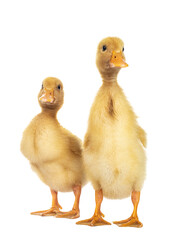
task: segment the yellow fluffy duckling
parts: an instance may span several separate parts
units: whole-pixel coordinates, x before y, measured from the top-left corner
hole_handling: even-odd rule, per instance
[[[96,61],[97,66],[102,77],[103,83],[97,94],[91,109],[89,118],[88,127],[84,142],[84,163],[87,175],[95,190],[96,207],[93,217],[89,219],[77,222],[77,224],[81,224],[93,226],[111,224],[103,219],[104,215],[100,211],[101,204],[104,196],[111,199],[120,199],[125,198],[131,195],[131,197],[134,207],[131,217],[125,220],[113,222],[119,226],[127,226],[142,227],[142,223],[139,220],[137,214],[137,209],[140,197],[140,192],[142,188],[145,177],[146,159],[144,148],[146,145],[146,135],[143,129],[138,124],[136,120],[136,116],[126,97],[117,82],[117,75],[121,68],[129,66],[125,63],[124,46],[122,39],[111,37],[109,37],[102,40],[98,45]]]
[[[81,191],[81,187],[85,180],[84,177],[82,159],[82,145],[81,140],[60,125],[56,117],[58,111],[63,104],[64,94],[62,82],[56,78],[49,77],[44,80],[38,96],[39,103],[43,111],[35,117],[24,131],[21,146],[21,150],[24,155],[29,161],[32,168],[38,175],[42,181],[50,187],[52,198],[52,206],[49,210],[34,212],[31,214],[45,216],[56,215],[56,217],[75,218],[79,217],[79,202]],[[57,197],[57,191],[66,192],[74,190],[75,200],[72,210],[68,212],[61,212]]]

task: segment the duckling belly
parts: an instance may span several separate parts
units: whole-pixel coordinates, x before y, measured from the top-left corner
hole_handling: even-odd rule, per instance
[[[95,189],[102,188],[104,196],[108,198],[113,198],[118,199],[124,198],[129,196],[132,190],[140,191],[142,187],[145,177],[145,159],[146,159],[144,151],[137,139],[126,139],[125,133],[122,141],[119,133],[119,139],[112,133],[111,137],[109,133],[109,138],[102,136],[102,142],[96,142],[96,146],[100,146],[94,150],[94,140],[92,143],[92,149],[90,141],[90,145],[84,152],[84,158],[86,169],[88,176],[92,183]]]
[[[58,161],[50,162],[46,162],[42,164],[37,164],[31,163],[31,166],[34,171],[35,171],[42,181],[52,189],[54,189],[56,191],[65,192],[72,191],[72,187],[76,184],[81,184],[82,180],[82,174],[79,169],[69,169],[64,166],[63,165],[58,163],[60,161],[56,160]]]

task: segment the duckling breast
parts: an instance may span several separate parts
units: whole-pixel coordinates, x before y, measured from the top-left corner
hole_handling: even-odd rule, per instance
[[[62,139],[58,133],[57,130],[57,124],[56,126],[53,120],[42,120],[40,116],[36,116],[32,121],[26,129],[25,129],[21,143],[21,150],[24,155],[30,162],[37,163],[48,161],[53,161],[53,160],[58,158],[63,150],[66,143],[66,138]]]

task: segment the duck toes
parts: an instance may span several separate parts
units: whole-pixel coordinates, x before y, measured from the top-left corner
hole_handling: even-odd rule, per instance
[[[59,79],[50,77],[44,80],[38,96],[38,100],[42,110],[30,123],[23,133],[21,144],[21,150],[24,155],[29,161],[33,171],[35,171],[43,182],[50,187],[52,198],[52,207],[48,210],[33,212],[30,214],[44,216],[52,216],[68,218],[78,218],[80,214],[79,205],[79,201],[81,193],[81,188],[85,182],[82,158],[82,145],[81,140],[60,125],[56,116],[58,111],[63,104],[64,94],[62,82]],[[68,192],[73,190],[75,197],[75,201],[72,210],[68,212],[61,212],[62,207],[59,205],[57,196],[58,192]]]

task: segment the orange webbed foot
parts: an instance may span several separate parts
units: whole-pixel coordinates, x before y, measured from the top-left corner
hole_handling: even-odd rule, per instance
[[[63,209],[62,208],[59,204],[58,207],[51,207],[50,209],[46,210],[39,211],[33,212],[31,212],[31,215],[46,216],[54,216],[58,213],[61,213],[59,209]]]
[[[100,190],[96,190],[95,193],[96,206],[95,211],[93,217],[92,217],[88,219],[77,222],[76,224],[80,225],[97,226],[106,225],[110,225],[112,224],[103,219],[104,215],[101,211],[100,208],[102,202],[103,196],[103,194],[102,189],[98,189]]]
[[[73,219],[81,217],[80,216],[80,211],[78,210],[72,209],[71,211],[65,212],[61,212],[57,213],[55,217],[58,218],[66,218]]]
[[[133,213],[132,213],[131,217],[128,218],[128,219],[120,221],[118,221],[112,222],[115,224],[120,227],[135,227],[139,228],[143,227],[143,225],[139,220],[137,214],[137,209],[140,197],[140,192],[138,191],[132,191],[131,197],[134,207]]]
[[[103,214],[102,213],[99,215],[93,215],[93,217],[89,219],[83,220],[76,223],[76,224],[81,225],[96,226],[106,225],[110,225],[112,224],[108,222],[102,218]]]
[[[57,193],[58,192],[52,189],[49,190],[51,190],[52,200],[52,207],[50,209],[46,210],[38,211],[30,213],[32,214],[30,215],[46,216],[54,216],[61,211],[59,210],[63,208],[61,206],[58,202]]]
[[[133,217],[131,217],[125,220],[119,221],[114,221],[113,223],[120,227],[135,227],[139,228],[143,227],[143,224],[138,220],[140,219]]]

